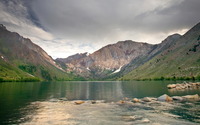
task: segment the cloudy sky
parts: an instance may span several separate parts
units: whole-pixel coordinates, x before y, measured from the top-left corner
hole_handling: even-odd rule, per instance
[[[17,32],[23,36],[31,39],[35,43],[42,47],[50,55],[54,58],[61,57],[66,57],[73,54],[85,52],[89,52],[91,53],[100,48],[108,44],[116,43],[117,41],[130,40],[141,42],[145,42],[154,44],[159,43],[169,35],[175,33],[184,34],[189,29],[197,23],[200,22],[200,0],[0,0],[0,23],[4,24],[9,30]]]

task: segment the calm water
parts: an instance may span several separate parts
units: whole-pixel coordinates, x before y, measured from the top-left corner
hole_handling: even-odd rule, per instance
[[[125,104],[120,104],[117,102],[125,97],[130,99],[134,98],[151,97],[158,97],[163,94],[167,94],[171,96],[176,95],[200,94],[200,89],[196,89],[183,91],[170,91],[166,88],[167,84],[176,83],[173,81],[134,81],[130,82],[47,82],[11,83],[0,83],[0,124],[68,124],[72,125],[81,124],[103,124],[101,125],[109,124],[128,124],[126,125],[135,124],[186,124],[184,125],[193,124],[200,124],[200,102],[171,103],[159,102],[140,104],[134,104],[130,102]],[[86,102],[81,105],[75,105],[73,100],[83,100]],[[91,104],[91,100],[97,100],[97,104]]]

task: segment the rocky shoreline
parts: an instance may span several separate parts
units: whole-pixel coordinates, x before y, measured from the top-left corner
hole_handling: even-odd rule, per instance
[[[154,124],[159,125],[171,123],[176,124],[180,124],[185,123],[184,125],[191,123],[191,121],[195,123],[199,123],[200,122],[197,117],[198,113],[194,113],[194,111],[199,112],[200,97],[198,94],[181,96],[171,96],[164,94],[156,98],[155,97],[133,98],[129,98],[125,97],[121,100],[112,102],[108,102],[104,100],[68,100],[67,98],[51,99],[47,102],[35,102],[43,105],[48,107],[42,111],[47,112],[42,114],[47,114],[52,113],[53,108],[49,108],[49,106],[60,108],[55,110],[55,112],[60,112],[56,114],[67,116],[65,114],[67,111],[69,117],[67,121],[73,122],[78,120],[75,119],[82,119],[82,114],[86,115],[88,119],[87,123],[97,118],[101,118],[105,121],[106,120],[110,121],[106,118],[110,117],[120,121],[122,125],[123,123],[139,124]],[[42,117],[41,113],[33,119],[33,121],[37,120]],[[103,112],[106,112],[106,116],[102,115]],[[190,106],[190,108],[186,108],[183,106]],[[177,114],[172,111],[177,111]],[[187,113],[181,111],[183,110],[187,112]],[[189,118],[185,118],[186,115]],[[57,119],[52,121],[58,121]],[[63,115],[63,110],[65,110],[64,113]],[[90,111],[89,115],[87,113]],[[181,115],[178,113],[183,113]],[[192,115],[189,117],[190,113]],[[63,119],[59,121],[64,121]],[[51,110],[47,111],[46,109]],[[162,121],[165,120],[165,123]],[[125,109],[127,109],[125,113]],[[184,120],[187,119],[188,121]],[[58,117],[61,118],[63,117]]]
[[[123,104],[128,102],[128,103],[132,102],[130,103],[140,103],[157,102],[187,102],[200,101],[200,96],[197,94],[192,95],[178,96],[174,96],[170,97],[169,95],[165,94],[162,95],[157,98],[151,97],[145,97],[140,99],[138,98],[128,99],[130,98],[123,98],[122,100],[115,102],[118,104]],[[73,100],[75,101],[70,101],[72,102],[76,105],[80,105],[85,103],[87,102],[88,104],[88,102],[92,104],[101,103],[105,103],[105,101],[103,100]],[[67,99],[64,100],[62,97],[61,99],[55,100],[49,100],[52,102],[63,101],[67,101]]]
[[[172,101],[178,102],[176,101],[183,102],[187,102],[196,101],[200,101],[200,96],[197,94],[193,95],[177,96],[173,96],[171,97],[166,94],[162,95],[157,98],[149,97],[145,97],[141,99],[135,98],[134,98],[131,100],[123,99],[125,100],[121,100],[117,103],[125,103],[126,101],[130,101],[134,103],[139,103],[154,102],[158,101],[163,102],[174,102]]]
[[[66,100],[66,98],[52,99],[48,101],[40,102],[35,102],[31,104],[42,107],[37,110],[38,113],[31,118],[31,121],[27,122],[30,124],[40,123],[47,124],[45,123],[62,124],[104,124],[108,124],[112,125],[117,124],[130,124],[139,125],[143,124],[154,125],[169,125],[167,124],[175,125],[179,124],[184,125],[194,125],[200,123],[198,114],[200,107],[200,102],[196,101],[191,103],[192,102],[187,102],[183,103],[175,100],[167,102],[164,97],[170,98],[166,95],[163,95],[157,98],[145,97],[140,99],[134,98],[133,99],[129,98],[124,98],[120,101],[110,102],[103,100]],[[186,108],[188,106],[191,108]]]
[[[191,89],[195,89],[200,88],[200,82],[192,83],[194,82],[186,82],[184,81],[183,83],[179,84],[180,83],[175,84],[171,84],[167,85],[167,87],[168,89],[179,90]]]

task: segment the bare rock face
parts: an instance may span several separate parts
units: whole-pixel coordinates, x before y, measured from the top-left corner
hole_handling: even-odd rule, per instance
[[[74,55],[64,59],[58,59],[56,60],[65,63],[67,72],[68,71],[72,71],[80,75],[85,77],[89,77],[91,76],[94,78],[102,78],[106,75],[114,73],[119,72],[122,67],[128,64],[132,60],[139,57],[140,56],[148,54],[148,52],[152,50],[153,46],[153,45],[145,43],[140,43],[129,40],[125,41],[121,41],[115,44],[111,44],[104,47],[93,53],[88,55],[87,53],[79,54]]]
[[[74,55],[70,56],[66,58],[57,58],[56,61],[59,61],[65,63],[69,63],[74,61],[79,60],[83,58],[87,57],[87,53],[88,55],[87,51],[86,53],[78,53]]]
[[[17,33],[8,31],[4,25],[0,24],[0,34],[1,42],[0,40],[1,46],[0,51],[11,60],[16,59],[26,60],[26,62],[30,62],[35,64],[39,64],[41,62],[45,63],[46,62],[47,62],[56,67],[58,67],[55,63],[53,59],[40,47],[32,42],[30,39],[26,38],[24,38]],[[5,50],[4,48],[6,48],[6,52]]]
[[[97,51],[92,54],[91,53],[91,57],[94,61],[95,59],[95,64],[96,66],[100,66],[101,68],[105,68],[109,69],[109,68],[114,70],[118,69],[126,64],[127,64],[133,59],[137,57],[145,54],[149,52],[151,49],[153,45],[152,45],[145,43],[137,43],[129,40],[127,41],[121,41],[115,44],[110,45],[106,46],[101,49]]]

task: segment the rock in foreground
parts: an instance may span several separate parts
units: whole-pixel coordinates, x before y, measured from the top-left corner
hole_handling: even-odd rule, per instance
[[[85,102],[83,101],[75,101],[74,103],[78,105],[83,104]]]
[[[164,101],[169,102],[174,100],[166,94],[163,95],[157,98],[158,101]]]

